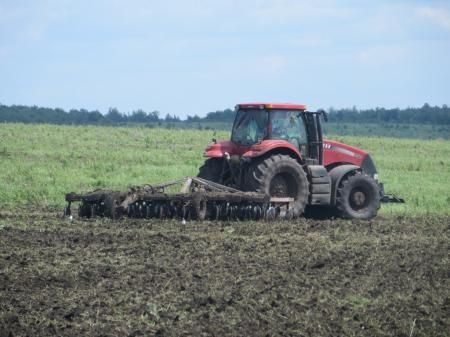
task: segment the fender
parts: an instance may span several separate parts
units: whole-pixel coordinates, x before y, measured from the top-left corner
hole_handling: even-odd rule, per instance
[[[328,172],[329,175],[331,179],[331,196],[330,205],[335,205],[336,203],[337,190],[340,183],[343,178],[344,177],[349,173],[353,171],[359,171],[362,169],[358,166],[354,165],[341,165],[334,168]]]
[[[223,157],[225,153],[231,155],[238,155],[243,157],[252,158],[259,157],[273,150],[277,150],[279,152],[285,152],[300,161],[302,160],[302,156],[298,149],[292,144],[285,140],[265,140],[252,145],[242,145],[234,143],[230,141],[221,141],[214,143],[210,143],[207,147],[204,153],[204,157]]]
[[[208,145],[203,153],[204,157],[217,158],[221,158],[223,157],[225,153],[229,153],[231,155],[238,154],[242,151],[238,145],[230,141],[219,141],[217,142],[213,142]]]
[[[246,151],[241,155],[244,157],[248,157],[252,158],[259,157],[271,151],[277,149],[278,153],[285,152],[293,155],[297,160],[301,161],[302,156],[297,147],[285,140],[265,140],[261,142],[253,145]]]

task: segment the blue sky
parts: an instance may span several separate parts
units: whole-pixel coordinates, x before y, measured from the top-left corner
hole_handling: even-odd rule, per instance
[[[107,111],[110,106],[126,112],[139,109],[185,116],[223,109],[244,101],[268,101],[306,103],[311,109],[355,106],[359,108],[420,106],[427,102],[433,105],[450,104],[450,1],[372,1],[232,0],[198,1],[167,0],[163,1],[123,0],[33,0],[0,0],[0,102],[4,104],[19,104]]]

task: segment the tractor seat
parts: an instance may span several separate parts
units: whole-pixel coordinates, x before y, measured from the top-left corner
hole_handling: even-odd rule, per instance
[[[290,137],[288,141],[298,149],[300,149],[300,143],[298,139],[299,138],[294,137]]]

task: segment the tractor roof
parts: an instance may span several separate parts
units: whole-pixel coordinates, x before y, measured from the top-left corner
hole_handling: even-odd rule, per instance
[[[297,110],[306,110],[307,106],[302,104],[282,103],[272,103],[257,102],[253,103],[246,103],[238,104],[237,107],[243,109],[278,109]]]

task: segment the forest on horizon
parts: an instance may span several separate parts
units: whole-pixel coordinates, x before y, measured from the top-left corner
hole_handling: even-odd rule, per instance
[[[230,108],[207,113],[205,117],[199,117],[198,115],[190,116],[183,120],[179,117],[169,113],[164,116],[158,111],[147,112],[141,109],[136,110],[129,113],[121,112],[116,108],[110,108],[106,115],[96,110],[90,111],[83,109],[72,109],[68,111],[58,108],[50,108],[34,106],[16,105],[0,105],[0,123],[35,123],[58,124],[87,125],[116,125],[139,124],[192,123],[200,123],[204,122],[211,123],[217,122],[224,123],[232,123],[236,112]],[[421,107],[417,108],[410,107],[403,109],[396,108],[392,109],[379,108],[367,109],[348,108],[338,109],[331,108],[327,110],[330,122],[343,123],[373,123],[380,124],[385,123],[410,124],[450,125],[450,109],[447,105],[433,106],[426,103]]]

